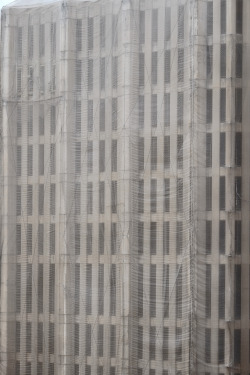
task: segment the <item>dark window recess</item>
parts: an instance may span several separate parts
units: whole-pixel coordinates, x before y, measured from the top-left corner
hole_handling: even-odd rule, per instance
[[[100,131],[105,131],[105,99],[100,99],[99,116],[99,123]]]
[[[212,79],[213,77],[213,47],[212,45],[208,45],[207,48],[207,60],[206,64],[207,74],[207,79]]]
[[[223,133],[220,133],[220,167],[224,167],[225,165],[225,153],[226,149],[225,151],[226,143],[226,135],[223,131]]]
[[[87,230],[86,245],[87,253],[88,255],[92,254],[92,246],[93,236],[93,232],[92,234],[93,228],[92,223],[87,223]]]
[[[236,74],[236,78],[242,78],[242,63],[243,53],[242,44],[237,43],[236,46]]]
[[[225,226],[225,222],[224,220],[220,220],[219,225],[219,253],[221,254],[225,254],[225,235],[226,231]]]
[[[139,42],[140,44],[144,44],[145,42],[145,11],[140,11],[140,16],[139,20],[140,24],[139,27]]]
[[[156,170],[157,168],[157,137],[152,137],[151,140],[151,170]]]
[[[206,253],[207,255],[211,254],[212,242],[212,221],[206,221],[206,242],[205,247]]]
[[[144,169],[144,139],[143,137],[139,137],[138,142],[138,167],[139,171],[143,171]]]
[[[99,264],[98,279],[98,313],[99,315],[103,315],[104,313],[104,264]]]
[[[79,315],[80,309],[80,265],[81,264],[77,263],[75,265],[75,304],[74,309],[75,315]]]
[[[99,223],[99,242],[98,240],[99,244],[99,254],[104,254],[104,249],[105,233],[105,228],[104,223]]]
[[[177,221],[176,226],[176,251],[177,255],[178,255],[182,254],[183,242],[183,223],[181,221]]]
[[[163,253],[164,255],[168,255],[169,253],[169,238],[170,240],[169,233],[169,222],[164,222],[163,225]]]
[[[241,265],[237,264],[235,266],[235,271],[234,278],[235,276],[234,289],[234,316],[236,320],[241,319]]]
[[[181,169],[183,168],[183,135],[177,135],[177,167]]]
[[[91,132],[93,131],[93,100],[89,100],[88,103],[88,131]]]
[[[87,356],[91,356],[92,336],[92,329],[91,324],[87,324],[86,326],[85,339],[85,355]],[[91,370],[91,365],[90,368]],[[86,370],[85,373],[86,375]]]
[[[213,93],[212,89],[208,89],[206,95],[206,123],[208,124],[212,123],[212,119],[213,105]]]
[[[114,325],[110,325],[110,356],[111,358],[115,358],[116,356],[116,326]],[[115,369],[114,367],[113,374],[114,375],[115,373]]]
[[[168,84],[170,83],[170,79],[171,63],[171,52],[170,50],[166,50],[165,53],[165,64],[164,69],[165,67],[164,72],[164,81],[167,85]]]
[[[152,127],[157,127],[157,94],[152,94],[151,99],[151,123]]]
[[[88,49],[91,50],[93,49],[94,37],[93,32],[94,34],[94,24],[93,20],[94,21],[93,17],[89,18],[88,19]]]
[[[226,88],[221,88],[220,91],[220,121],[221,123],[225,123],[226,121]]]
[[[237,220],[235,222],[235,253],[236,255],[240,255],[241,253],[241,221]]]
[[[207,35],[209,36],[213,34],[213,1],[208,1],[207,4]]]
[[[140,95],[139,98],[139,110],[138,108],[139,114],[139,128],[142,129],[144,128],[144,96]]]
[[[153,9],[152,12],[152,42],[155,43],[158,41],[158,9]]]
[[[110,316],[115,316],[116,314],[116,264],[112,264],[111,266],[110,277]]]
[[[169,300],[170,294],[169,296],[170,291],[169,286],[169,265],[164,264],[163,267],[163,301],[164,307],[163,314],[164,318],[168,318],[169,316]]]
[[[226,69],[227,55],[226,57],[227,53],[226,44],[221,44],[220,55],[220,72],[221,78],[226,78]]]
[[[212,167],[212,135],[211,133],[207,133],[206,136],[206,165],[207,169],[208,167]]]
[[[177,201],[176,204],[177,212],[182,212],[183,210],[183,180],[182,178],[178,178],[177,181],[177,198],[176,196]]]
[[[176,360],[177,362],[181,362],[182,360],[182,343],[183,339],[182,334],[182,328],[177,327],[176,330]]]
[[[165,12],[165,41],[169,41],[171,37],[171,9],[170,7],[166,7]]]
[[[140,264],[138,266],[138,317],[142,317],[143,315],[143,266],[144,265]]]
[[[224,264],[220,264],[219,267],[219,292],[218,305],[219,319],[225,319],[225,266]]]
[[[151,211],[152,213],[156,213],[157,211],[157,180],[155,179],[151,179],[151,187],[150,198],[151,202],[150,202],[151,207]]]
[[[144,53],[140,53],[139,56],[139,86],[144,86],[144,74],[145,60]]]
[[[170,93],[165,93],[164,96],[164,126],[170,126]]]
[[[237,122],[241,122],[242,120],[242,88],[236,88],[235,91],[235,121]]]
[[[92,311],[92,264],[87,264],[86,267],[86,313],[87,315],[91,315]]]
[[[156,328],[155,326],[151,326],[150,329],[150,343],[149,343],[150,345],[149,350],[150,356],[150,360],[155,360],[156,350]]]
[[[234,332],[234,363],[235,365],[239,365],[241,361],[241,330],[239,329],[235,329]]]
[[[138,222],[138,254],[143,254],[143,250],[144,236],[144,222]]]
[[[226,17],[227,19],[227,4],[226,0],[221,0],[221,34],[226,34],[226,30],[227,22]]]
[[[138,213],[143,213],[144,211],[144,180],[139,180],[138,185]]]
[[[117,89],[118,79],[118,56],[114,56],[113,58],[112,56],[112,85],[113,89]]]
[[[111,223],[111,254],[113,255],[117,253],[117,224],[115,223]]]
[[[225,185],[225,176],[220,176],[220,180],[219,195],[219,206],[220,210],[225,210],[225,204],[226,200],[225,198],[226,194]]]
[[[211,329],[207,328],[205,330],[205,361],[206,363],[210,363],[211,361]]]
[[[242,34],[243,24],[243,0],[236,0],[236,33],[238,34]]]
[[[170,180],[169,178],[164,180],[164,210],[165,212],[169,212],[170,208]]]
[[[163,327],[163,336],[162,353],[162,359],[164,360],[168,360],[168,348],[169,332],[169,328],[167,327]]]
[[[225,330],[223,329],[219,329],[218,332],[218,363],[220,364],[224,364],[225,358]]]
[[[100,324],[99,323],[98,330],[98,339],[97,344],[98,348],[97,353],[98,357],[103,357],[103,347],[104,331],[104,325]]]
[[[176,285],[176,318],[179,319],[177,318],[181,319],[182,317],[182,268],[181,266],[177,266],[177,270]]]
[[[82,49],[82,20],[78,19],[76,21],[76,51],[81,51]]]
[[[205,310],[206,318],[210,318],[211,316],[211,275],[211,266],[210,264],[206,264],[206,283],[205,300]]]
[[[155,264],[151,264],[150,267],[150,316],[152,317],[156,317],[156,279],[156,266]]]
[[[185,49],[181,48],[179,49],[178,50],[178,83],[182,83],[184,79],[184,50]]]
[[[152,55],[151,70],[151,83],[153,84],[157,84],[157,78],[158,62],[158,55],[156,51],[154,51],[153,53],[152,51]]]
[[[104,181],[100,181],[99,184],[99,213],[102,214],[104,213],[105,205],[105,183]]]
[[[240,212],[241,208],[242,192],[241,193],[242,187],[242,181],[241,177],[235,177],[235,210]]]
[[[235,135],[235,166],[240,167],[242,163],[242,133],[237,132]]]
[[[178,7],[178,40],[181,41],[184,39],[184,13],[185,9],[184,5],[182,5]]]
[[[211,211],[212,207],[212,177],[206,177],[206,211]]]
[[[177,125],[179,126],[183,126],[184,107],[184,96],[183,92],[178,92],[177,99]]]
[[[164,165],[165,169],[170,167],[170,136],[165,136],[164,139]]]
[[[157,237],[157,223],[155,222],[151,222],[150,225],[150,251],[151,255],[156,255]]]

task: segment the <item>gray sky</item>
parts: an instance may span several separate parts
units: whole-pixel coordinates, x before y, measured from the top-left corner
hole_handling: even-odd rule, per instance
[[[12,0],[0,0],[0,9],[5,5],[6,5],[10,3],[14,1]]]

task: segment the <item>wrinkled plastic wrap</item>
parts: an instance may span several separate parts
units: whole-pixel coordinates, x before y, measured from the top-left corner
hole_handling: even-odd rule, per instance
[[[250,5],[248,0],[167,0],[25,1],[19,0],[2,10],[1,79],[2,90],[1,193],[1,323],[0,375],[122,375],[249,374],[249,369],[249,103],[249,76],[247,65],[249,54],[249,22]]]

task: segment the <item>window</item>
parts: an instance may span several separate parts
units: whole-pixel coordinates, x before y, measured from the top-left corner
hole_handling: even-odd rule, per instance
[[[99,171],[100,173],[105,171],[105,140],[100,140],[99,143]]]
[[[170,237],[170,231],[169,222],[164,222],[163,225],[163,253],[164,255],[168,255],[169,253]]]
[[[27,215],[30,216],[33,214],[33,185],[27,185]]]
[[[240,264],[236,264],[235,267],[234,278],[235,276],[234,289],[234,316],[236,320],[241,319],[241,266]]]
[[[88,49],[91,50],[93,49],[94,37],[94,24],[93,20],[94,21],[93,17],[89,17],[91,18],[88,18]]]
[[[166,179],[164,179],[164,210],[165,212],[169,212],[170,210],[170,179],[168,178]]]
[[[105,99],[100,99],[99,115],[100,117],[99,116],[99,121],[100,131],[105,131]]]
[[[138,334],[138,339],[137,343],[138,347],[138,359],[143,359],[143,326],[138,326],[137,330]]]
[[[21,335],[21,326],[19,321],[16,321],[16,352],[19,353],[20,351]]]
[[[151,70],[151,82],[154,86],[155,85],[157,84],[157,80],[158,64],[158,56],[157,52],[153,51],[155,52],[152,52],[151,65],[152,63]]]
[[[207,35],[209,36],[213,34],[213,1],[208,1],[207,4]]]
[[[44,135],[44,106],[45,105],[41,104],[39,106],[39,134],[40,136]]]
[[[145,42],[145,11],[140,11],[140,16],[139,20],[140,24],[139,29],[139,42],[140,44],[144,44]]]
[[[30,105],[28,107],[28,136],[33,136],[33,107],[34,106]]]
[[[21,201],[21,185],[17,185],[16,188],[16,215],[19,216],[21,215],[22,208]]]
[[[176,360],[177,362],[181,362],[182,360],[182,340],[183,342],[182,333],[182,328],[177,327],[176,330]]]
[[[166,7],[165,12],[165,41],[169,41],[171,37],[171,9],[170,7]]]
[[[16,78],[16,84],[17,92],[17,96],[20,97],[22,93],[22,69],[20,68],[17,69]]]
[[[45,26],[46,25],[43,24],[39,25],[39,53],[40,57],[44,56],[45,50]]]
[[[242,48],[242,44],[237,43],[236,46],[236,57],[236,78],[242,78],[242,57],[243,59],[242,52],[243,54]]]
[[[85,342],[85,355],[87,356],[91,356],[91,349],[92,333],[92,329],[91,324],[86,324]]]
[[[240,167],[241,167],[242,161],[242,133],[238,132],[235,135],[235,166]]]
[[[183,135],[177,135],[177,168],[182,169],[183,167]]]
[[[178,7],[178,40],[181,41],[184,39],[184,17],[185,9],[183,5],[182,5]]]
[[[52,314],[54,313],[55,301],[55,264],[53,263],[52,262],[49,266],[49,313]],[[53,330],[52,331],[51,329],[49,337],[53,335]]]
[[[87,185],[87,212],[88,214],[92,214],[93,210],[93,184],[92,182],[88,182]]]
[[[103,223],[99,223],[99,254],[104,254],[105,240],[105,224]]]
[[[226,88],[221,88],[220,91],[220,121],[221,123],[225,123],[226,121]]]
[[[221,44],[220,55],[220,72],[221,78],[226,78],[226,67],[227,57],[227,53],[226,44]]]
[[[240,255],[241,253],[241,221],[237,220],[235,222],[235,253],[236,255]]]
[[[144,138],[140,137],[139,136],[138,143],[138,167],[139,171],[143,171],[144,169]]]
[[[206,211],[211,211],[212,209],[212,177],[206,177]]]
[[[100,42],[101,48],[105,48],[105,43],[106,37],[105,39],[106,33],[106,21],[105,16],[101,16],[100,19]]]
[[[178,83],[182,83],[184,80],[184,49],[182,48],[180,49],[178,49]]]
[[[139,99],[139,129],[143,129],[144,127],[144,96],[141,96],[140,94]]]
[[[32,277],[32,265],[33,264],[29,263],[27,265],[27,275],[26,292],[26,313],[32,313],[32,286],[33,282]]]
[[[227,3],[226,0],[221,0],[221,34],[226,34],[227,16],[227,5],[226,7]]]
[[[112,20],[112,28],[113,42],[113,46],[116,47],[117,47],[118,39],[118,15],[116,14],[114,14]]]
[[[213,104],[213,93],[212,89],[208,89],[207,91],[206,98],[206,123],[208,124],[212,123]]]
[[[177,97],[177,125],[179,126],[183,126],[183,122],[184,108],[184,93],[182,92],[178,92]]]
[[[87,166],[88,172],[89,174],[93,172],[93,141],[88,141],[87,144]]]
[[[118,110],[117,103],[117,98],[112,98],[112,130],[115,131],[117,130],[117,114]]]
[[[111,166],[112,172],[117,172],[117,140],[112,140],[112,144],[111,157]]]
[[[155,360],[156,352],[156,328],[155,326],[151,326],[150,328],[150,332],[149,343],[150,347],[149,348],[150,360]]]
[[[157,127],[157,94],[152,94],[151,97],[151,121],[152,127]]]
[[[16,254],[19,255],[21,254],[22,236],[22,229],[21,224],[16,224]]]
[[[239,365],[241,361],[241,330],[239,329],[234,329],[234,365]]]
[[[56,144],[54,143],[50,145],[50,173],[51,175],[55,175],[56,171]]]
[[[87,231],[86,244],[87,254],[90,255],[92,254],[92,250],[93,234],[93,227],[92,223],[87,223]]]
[[[93,131],[93,100],[89,100],[88,103],[88,131],[91,132]]]
[[[76,22],[76,51],[81,51],[82,49],[82,21],[81,19],[77,19]]]
[[[226,139],[226,133],[222,132],[224,133],[220,133],[220,166],[223,167],[225,166],[225,155]]]
[[[178,265],[177,268],[176,286],[176,318],[179,319],[177,318],[181,319],[182,317],[182,267]]]
[[[156,255],[157,245],[157,223],[155,222],[151,222],[150,225],[150,251],[151,255]]]
[[[219,329],[218,332],[218,363],[220,364],[224,364],[225,358],[225,330],[223,329]]]
[[[20,313],[21,311],[21,264],[17,263],[16,266],[16,313]]]
[[[39,184],[38,197],[38,209],[39,215],[44,215],[44,186],[43,184]]]
[[[44,175],[44,144],[40,144],[39,147],[39,166],[38,171],[39,169],[39,176]]]
[[[111,186],[111,207],[112,213],[117,213],[117,181],[112,181]]]
[[[20,61],[22,58],[22,27],[17,27],[17,57]]]
[[[153,9],[152,12],[152,43],[157,43],[158,39],[158,11],[157,9]]]
[[[220,176],[220,180],[219,195],[219,204],[220,210],[225,210],[226,195],[225,182],[225,176]]]
[[[117,89],[118,79],[118,58],[117,56],[113,56],[112,59],[112,85],[113,89]]]
[[[92,264],[87,264],[86,267],[86,313],[87,315],[91,315],[92,313]]]
[[[177,255],[178,255],[182,254],[183,242],[183,223],[181,221],[177,221],[176,224],[176,251]]]
[[[104,213],[105,205],[105,183],[104,181],[100,181],[99,184],[99,213],[102,214]]]
[[[19,104],[17,104],[17,137],[21,137],[22,135],[22,112],[21,105]]]
[[[51,30],[50,28],[51,36],[51,56],[54,57],[55,57],[56,53],[56,24],[55,22],[51,24]]]
[[[38,263],[38,276],[37,283],[38,281],[37,293],[37,297],[38,313],[43,313],[43,264]]]
[[[106,71],[105,64],[105,57],[102,57],[100,60],[100,88],[101,90],[105,90],[105,69]]]
[[[77,356],[79,355],[79,333],[80,335],[79,328],[79,323],[75,323],[74,326],[74,355]]]
[[[55,64],[51,66],[51,90],[53,93],[56,89],[56,66]],[[80,80],[79,82],[81,82]]]
[[[183,179],[181,178],[177,178],[177,197],[176,206],[177,212],[182,212],[183,210]]]
[[[116,314],[116,266],[115,264],[111,264],[110,279],[110,316],[115,316]]]
[[[99,264],[98,279],[98,313],[99,315],[103,315],[104,313],[104,264]]]
[[[32,224],[28,223],[27,225],[26,238],[27,254],[28,255],[32,255],[32,235],[33,237],[32,231],[33,233],[32,228]]]
[[[154,317],[156,317],[156,266],[155,264],[151,264],[150,267],[150,314],[151,318]]]
[[[225,266],[224,264],[220,264],[219,267],[219,292],[218,305],[219,315],[219,319],[225,319]]]
[[[235,88],[235,121],[237,122],[241,122],[242,120],[242,88]]]
[[[242,187],[242,181],[241,177],[235,177],[235,209],[236,211],[240,211],[241,209],[241,203],[242,195],[241,191]]]
[[[117,250],[117,224],[115,223],[111,223],[111,254],[114,255],[116,254]]]
[[[242,34],[243,24],[243,0],[236,0],[236,33],[238,34]]]
[[[55,225],[54,223],[51,223],[49,229],[49,246],[50,254],[53,255],[55,254]]]
[[[144,222],[140,222],[142,221],[138,222],[138,254],[143,254],[144,235]]]
[[[213,47],[212,45],[208,45],[207,48],[207,60],[206,64],[207,74],[207,79],[212,79],[213,77]]]
[[[79,135],[81,134],[81,102],[82,101],[78,100],[76,102],[76,110],[75,114],[76,112],[75,121],[75,133]]]
[[[138,318],[143,317],[143,293],[144,295],[143,286],[143,264],[138,264]]]
[[[18,145],[16,147],[16,172],[17,176],[21,176],[22,168],[22,146]]]
[[[165,136],[164,139],[164,165],[165,169],[170,167],[170,136]]]
[[[206,282],[205,297],[205,310],[206,318],[211,318],[211,276],[212,278],[211,270],[211,266],[210,264],[206,264],[206,271],[205,278]]]
[[[151,191],[150,195],[151,201],[151,211],[152,213],[156,213],[157,211],[157,180],[155,179],[151,179]]]
[[[50,185],[50,215],[55,215],[56,211],[56,186],[54,183]]]
[[[28,89],[29,95],[33,95],[33,82],[34,84],[33,77],[34,79],[33,75],[34,71],[33,73],[33,68],[31,65],[28,69]]]
[[[89,59],[88,62],[88,91],[92,91],[93,89],[93,59]]]
[[[103,324],[99,324],[98,327],[98,342],[97,340],[98,349],[97,351],[98,357],[103,357],[103,352],[104,336],[104,328]]]
[[[170,95],[169,93],[165,93],[164,96],[164,126],[169,126],[170,124]]]
[[[39,354],[42,354],[43,352],[43,322],[38,322],[37,329],[37,350]]]
[[[138,187],[138,213],[143,213],[144,211],[144,180],[139,180]]]
[[[114,325],[110,325],[110,356],[111,358],[115,358],[116,356],[116,326]],[[115,369],[114,367],[112,371],[112,375],[115,375]]]
[[[152,137],[151,140],[151,170],[157,170],[157,137]]]
[[[41,255],[43,254],[44,246],[44,224],[40,223],[38,225],[38,254]]]
[[[75,223],[75,232],[74,230],[75,238],[75,255],[80,255],[80,244],[81,236],[80,225],[79,223]]]
[[[55,336],[54,327],[54,323],[49,323],[49,343],[48,347],[49,351],[49,354],[54,354],[54,338],[55,340],[54,334]],[[49,367],[50,365],[49,375],[54,375],[54,363],[50,363],[50,364]],[[53,368],[52,372],[51,369],[51,368]]]
[[[210,328],[206,328],[205,331],[205,361],[206,363],[210,363],[211,361],[211,330]]]
[[[82,74],[82,62],[80,60],[76,60],[76,65],[75,80],[76,90],[77,92],[81,92],[81,88]]]
[[[212,167],[212,135],[211,133],[207,133],[206,136],[206,166],[207,168]]]
[[[165,84],[169,84],[170,82],[171,66],[171,52],[170,50],[166,50],[165,53],[164,74],[164,80]]]
[[[56,108],[53,104],[50,108],[50,129],[51,135],[55,135],[56,127]]]
[[[44,66],[40,66],[39,75],[39,82],[40,86],[39,89],[41,94],[43,94],[45,90],[45,68]]]
[[[163,301],[163,305],[164,303],[163,309],[164,307],[163,314],[164,318],[168,318],[169,316],[169,291],[170,293],[169,286],[169,264],[163,264],[163,297],[162,295]]]
[[[224,220],[220,220],[219,223],[219,253],[221,254],[225,254],[225,244],[226,234],[226,230],[225,221]]]

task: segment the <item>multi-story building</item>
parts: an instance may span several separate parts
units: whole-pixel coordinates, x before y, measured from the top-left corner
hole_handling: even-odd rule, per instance
[[[1,259],[1,322],[0,373],[8,375],[88,375],[249,374],[250,329],[249,284],[249,140],[249,83],[248,62],[250,58],[248,18],[250,14],[249,0],[156,0],[38,1],[18,0],[2,11],[2,52],[1,69],[3,113],[1,171],[3,201],[1,223],[2,254]]]

